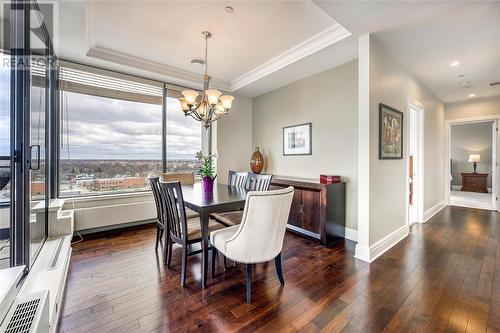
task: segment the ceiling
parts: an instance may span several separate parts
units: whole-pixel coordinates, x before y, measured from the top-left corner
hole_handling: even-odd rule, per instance
[[[490,87],[489,82],[500,81],[500,2],[420,1],[391,2],[383,1],[147,1],[59,1],[58,53],[63,58],[189,86],[197,86],[202,68],[193,67],[190,63],[191,58],[203,56],[204,42],[200,34],[203,30],[210,30],[214,36],[209,41],[209,73],[214,77],[213,86],[239,94],[253,97],[357,58],[357,37],[371,32],[377,41],[445,102],[464,100],[471,92],[480,97],[500,94],[500,86]],[[462,89],[457,83],[464,80],[472,82],[473,88]],[[229,14],[223,8],[229,4],[235,11]],[[456,67],[449,66],[452,61],[459,61],[460,65]]]
[[[406,67],[444,102],[453,102],[468,99],[470,94],[480,97],[500,95],[500,85],[490,87],[488,83],[500,81],[500,2],[488,1],[467,1],[389,2],[380,1],[360,2],[314,1],[355,36],[371,32],[377,41]],[[463,88],[458,83],[470,81],[473,87]],[[449,66],[456,60],[461,64],[455,67]]]

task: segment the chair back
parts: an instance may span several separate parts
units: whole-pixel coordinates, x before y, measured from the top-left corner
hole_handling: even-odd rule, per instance
[[[246,189],[250,191],[268,191],[271,183],[272,177],[272,175],[268,174],[263,174],[263,175],[251,173],[249,173],[248,176],[247,180]]]
[[[183,197],[182,189],[180,181],[170,182],[159,181],[160,186],[162,203],[164,208],[166,220],[171,238],[176,242],[180,244],[185,244],[188,234],[186,212]]]
[[[159,176],[148,175],[148,179],[150,184],[154,199],[157,213],[157,221],[158,223],[163,225],[165,224],[163,207],[161,204],[160,189],[159,180]]]
[[[162,181],[168,182],[179,181],[180,181],[181,185],[193,185],[195,181],[194,174],[194,173],[190,172],[192,173],[163,173],[162,176]]]
[[[228,185],[236,187],[245,187],[246,181],[247,183],[248,172],[239,172],[231,170],[229,171],[228,180]]]
[[[281,252],[294,191],[293,186],[288,188],[262,192],[249,192],[247,195],[242,221],[236,233],[226,241],[226,254],[228,258],[243,263],[254,263],[265,262],[275,258]]]

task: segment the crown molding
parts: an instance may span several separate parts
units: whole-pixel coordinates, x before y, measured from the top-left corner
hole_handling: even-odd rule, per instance
[[[322,31],[301,43],[280,54],[254,69],[242,75],[231,82],[231,91],[234,91],[244,87],[264,77],[304,58],[343,39],[350,36],[352,34],[338,23],[331,27]]]
[[[170,83],[192,86],[201,86],[201,74],[180,69],[175,67],[133,56],[127,54],[102,47],[96,46],[87,51],[87,56],[94,58],[111,62],[122,65],[127,66],[165,76],[172,79]],[[216,79],[211,79],[211,87],[226,91],[230,91],[230,83]]]

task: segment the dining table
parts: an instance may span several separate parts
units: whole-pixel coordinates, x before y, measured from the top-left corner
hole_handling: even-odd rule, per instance
[[[201,226],[202,235],[201,250],[202,254],[201,275],[201,284],[204,289],[207,285],[208,270],[209,230],[209,224],[210,214],[238,210],[244,207],[246,198],[247,190],[241,187],[236,187],[224,184],[214,183],[212,191],[205,191],[201,183],[196,183],[193,185],[183,185],[182,188],[184,203],[186,207],[198,213]]]

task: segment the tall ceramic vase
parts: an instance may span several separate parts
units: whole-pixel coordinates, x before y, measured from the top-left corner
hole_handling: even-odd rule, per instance
[[[256,147],[254,152],[251,157],[250,164],[251,169],[253,173],[258,174],[262,172],[264,165],[264,159],[263,155],[259,152],[259,147]]]

